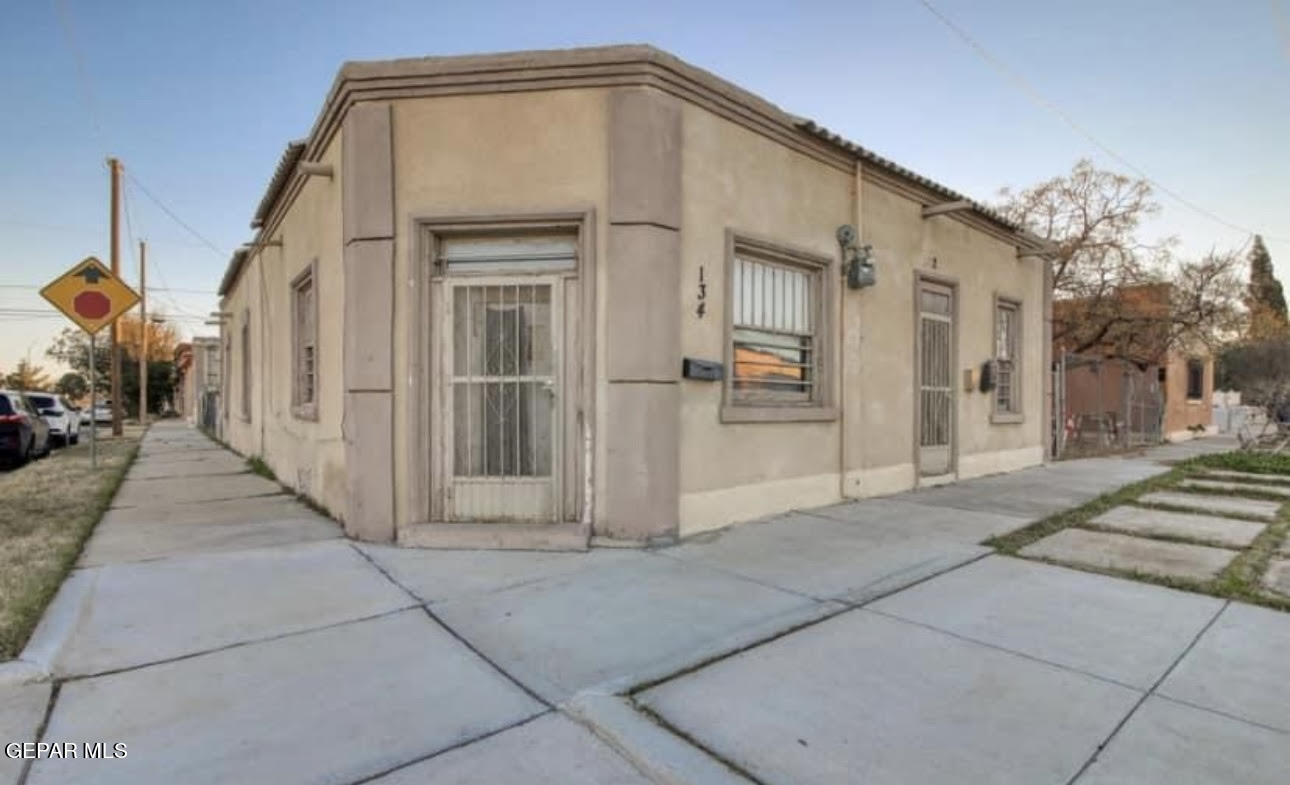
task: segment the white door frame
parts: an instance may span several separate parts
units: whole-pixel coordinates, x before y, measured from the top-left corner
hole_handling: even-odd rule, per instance
[[[917,270],[913,290],[913,413],[913,456],[916,484],[921,486],[938,484],[954,480],[957,475],[959,440],[958,425],[958,401],[956,375],[958,367],[959,317],[959,288],[957,279]],[[923,469],[921,437],[922,433],[922,329],[923,313],[920,296],[926,288],[948,294],[951,301],[948,319],[950,332],[949,363],[950,423],[947,468],[944,473],[925,475]]]

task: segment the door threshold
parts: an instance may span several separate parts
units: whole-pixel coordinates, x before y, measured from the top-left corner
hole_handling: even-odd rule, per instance
[[[590,532],[579,523],[532,524],[512,523],[419,523],[400,527],[398,534],[398,545],[406,547],[437,549],[472,549],[566,551],[587,551]]]
[[[918,488],[933,487],[949,484],[957,481],[957,473],[950,473],[948,474],[919,476],[918,481]]]

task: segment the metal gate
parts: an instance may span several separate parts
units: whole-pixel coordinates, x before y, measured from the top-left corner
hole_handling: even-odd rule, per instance
[[[448,520],[549,522],[559,520],[557,437],[560,432],[560,361],[561,289],[556,278],[527,277],[477,278],[448,284],[444,299],[442,425],[446,437],[442,459],[445,470],[443,509]]]
[[[954,424],[954,395],[952,375],[953,359],[953,289],[935,284],[921,283],[919,290],[918,371],[919,425],[919,472],[925,476],[944,475],[952,471]]]

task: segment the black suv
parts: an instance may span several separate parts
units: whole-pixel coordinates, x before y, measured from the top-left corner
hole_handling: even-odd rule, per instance
[[[22,465],[32,458],[49,454],[51,447],[48,424],[24,394],[0,389],[0,456],[12,465]]]

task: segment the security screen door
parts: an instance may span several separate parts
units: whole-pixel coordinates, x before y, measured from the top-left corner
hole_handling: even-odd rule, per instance
[[[443,391],[439,397],[443,411],[444,512],[449,521],[548,522],[558,520],[557,480],[561,366],[561,289],[559,278],[539,276],[449,278],[444,297],[442,344]]]
[[[921,282],[918,291],[918,339],[919,469],[922,476],[944,475],[951,471],[954,424],[952,371],[953,361],[953,289],[928,282]]]

